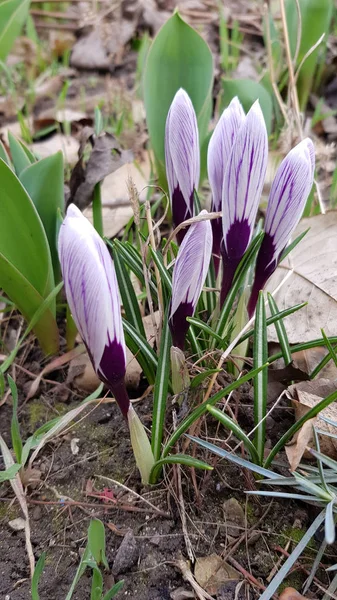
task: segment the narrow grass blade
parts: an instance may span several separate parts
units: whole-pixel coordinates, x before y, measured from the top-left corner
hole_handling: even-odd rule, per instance
[[[285,366],[287,366],[292,362],[292,358],[291,351],[288,338],[282,317],[275,322],[275,327],[279,343],[281,347],[282,352]],[[280,312],[274,299],[272,295],[269,293],[267,294],[269,306],[272,316],[276,316]]]
[[[189,467],[198,468],[204,470],[213,470],[213,467],[203,461],[187,455],[181,454],[176,454],[174,455],[170,455],[164,458],[158,460],[153,467],[150,476],[150,483],[155,483],[157,480],[159,475],[162,468],[165,464],[181,464]]]
[[[40,600],[40,597],[38,591],[38,585],[44,568],[45,562],[46,553],[44,551],[39,558],[39,559],[35,567],[34,572],[32,579],[31,592],[31,596],[32,600]]]
[[[303,425],[307,420],[315,417],[320,412],[329,405],[337,399],[337,391],[334,392],[318,403],[313,407],[295,423],[288,430],[275,445],[269,454],[264,464],[265,468],[270,465],[277,454],[292,437]],[[325,456],[320,454],[320,457],[323,463],[324,463]],[[316,451],[312,450],[310,451],[315,455]]]
[[[311,380],[315,379],[315,378],[320,372],[329,362],[332,359],[330,351],[318,364],[309,375]],[[334,353],[336,353],[337,347],[337,346],[333,348]]]
[[[270,478],[279,478],[279,475],[258,465],[240,457],[233,453],[231,453],[211,443],[205,441],[193,436],[187,435],[189,439],[205,449],[210,451],[219,456],[226,459],[240,467],[246,468],[264,477]]]
[[[254,442],[259,458],[260,465],[263,463],[266,434],[266,422],[265,418],[267,409],[267,369],[263,369],[258,372],[254,378],[254,421],[256,430],[254,440]],[[267,362],[267,331],[264,298],[263,292],[260,292],[256,309],[255,326],[253,350],[253,368],[258,369]]]
[[[207,411],[214,417],[225,427],[234,433],[234,434],[239,440],[243,442],[245,448],[253,462],[260,464],[259,455],[253,443],[252,442],[238,424],[220,410],[212,406],[208,406]]]
[[[324,341],[325,339],[325,344],[334,363],[337,368],[337,356],[333,347],[329,339],[326,335],[324,329],[321,329],[321,331]]]
[[[320,547],[316,556],[310,572],[310,574],[308,578],[305,583],[305,586],[303,590],[303,594],[307,594],[306,593],[310,587],[315,576],[317,570],[320,564],[322,558],[325,552],[326,548],[327,545],[325,540],[324,539]]]
[[[20,464],[22,460],[22,450],[23,446],[20,431],[20,429],[17,412],[18,408],[18,396],[17,387],[15,382],[10,375],[8,377],[8,381],[11,392],[13,404],[13,409],[11,423],[11,438],[16,460]]]
[[[267,327],[288,316],[301,309],[307,305],[307,302],[305,302],[286,309],[279,312],[274,316],[270,317],[266,319],[266,323]],[[251,329],[242,336],[239,341],[237,345],[239,345],[248,338],[254,334],[254,329]],[[279,356],[282,357],[282,351]]]
[[[194,389],[200,386],[203,381],[211,375],[215,373],[221,372],[221,369],[209,369],[204,371],[203,371],[197,375],[193,378],[190,384],[191,389]]]
[[[308,228],[298,236],[295,239],[295,240],[288,245],[283,252],[280,258],[279,262],[282,262],[291,251],[297,246],[299,242],[303,239],[310,229],[311,228]]]
[[[187,321],[193,325],[200,330],[204,331],[207,335],[208,335],[209,339],[214,338],[219,346],[223,344],[223,340],[208,324],[203,321],[197,318],[193,317],[187,317]]]
[[[143,269],[141,256],[136,249],[132,245],[127,242],[123,242],[123,243],[116,239],[112,242],[106,239],[107,244],[113,249],[115,248],[119,252],[121,257],[143,285],[145,285]],[[157,301],[157,288],[154,282],[150,278],[149,283],[152,297]]]
[[[171,436],[165,446],[162,453],[162,457],[166,457],[173,446],[184,433],[188,430],[191,425],[207,412],[209,406],[213,406],[223,398],[241,385],[255,376],[259,370],[265,369],[267,367],[267,363],[260,368],[253,370],[232,383],[222,390],[218,392],[213,396],[203,403],[198,406],[180,423],[175,431]]]
[[[114,264],[116,272],[118,283],[123,305],[125,312],[127,321],[137,330],[140,335],[146,338],[143,322],[135,292],[127,270],[117,251],[115,249],[113,253]]]
[[[325,525],[325,539],[328,545],[329,544],[333,544],[335,540],[335,525],[333,509],[334,508],[335,500],[333,500],[326,506]]]
[[[299,557],[305,549],[310,540],[323,522],[325,518],[325,511],[323,510],[316,518],[312,524],[308,529],[298,544],[271,582],[268,587],[263,593],[260,598],[260,600],[270,600],[279,587],[283,582],[286,576]]]
[[[163,436],[165,414],[169,383],[170,363],[170,350],[172,342],[168,322],[168,309],[163,320],[163,326],[159,354],[158,365],[155,382],[153,404],[153,413],[152,432],[151,443],[154,459],[159,460],[161,453],[161,447]]]
[[[154,262],[157,267],[160,274],[161,278],[163,284],[171,296],[172,288],[172,281],[171,274],[165,266],[163,260],[162,255],[156,251],[150,246],[150,250],[151,256]]]
[[[316,347],[325,346],[325,342],[324,338],[317,338],[319,339],[312,340],[308,342],[297,344],[291,347],[292,354],[296,352],[304,351]],[[274,362],[280,358],[282,358],[282,352],[279,352],[272,355],[267,359],[270,364]],[[330,336],[329,339],[332,344],[337,344],[337,336]]]
[[[127,321],[123,318],[123,326],[126,344],[139,363],[143,370],[145,376],[151,386],[155,381],[155,376],[158,365],[158,359],[153,349],[147,341],[145,337],[141,336],[137,330]]]

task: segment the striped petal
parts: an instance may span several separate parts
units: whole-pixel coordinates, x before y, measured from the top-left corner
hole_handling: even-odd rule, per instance
[[[200,173],[200,157],[198,129],[196,115],[191,101],[188,94],[181,88],[176,94],[171,105],[166,121],[165,142],[166,171],[172,208],[173,223],[175,227],[184,220],[193,216],[194,189],[198,189]],[[182,231],[181,238],[186,234]]]
[[[207,159],[208,175],[210,185],[212,193],[212,211],[217,212],[221,210],[222,196],[222,192],[225,170],[227,165],[236,135],[245,118],[245,113],[237,97],[235,97],[223,112],[215,128],[209,143]]]
[[[254,312],[259,290],[261,290],[277,266],[279,259],[300,219],[313,184],[315,163],[314,145],[310,139],[306,138],[290,151],[279,167],[272,185],[267,210],[265,222],[265,235],[257,258],[255,278],[248,307],[250,315]]]
[[[173,341],[173,345],[183,349],[186,335],[189,325],[185,318],[193,315],[207,275],[211,256],[212,246],[212,229],[209,220],[194,223],[189,229],[180,247],[174,268],[173,274],[171,307],[170,314],[170,325]],[[199,214],[208,214],[205,210]]]
[[[92,226],[75,205],[70,205],[60,231],[58,244],[59,254],[67,299],[70,309],[79,332],[87,348],[97,374],[113,389],[125,376],[125,344],[121,318],[120,303],[117,280],[113,264],[105,244]]]
[[[236,268],[248,247],[252,238],[253,230],[264,182],[268,159],[268,138],[264,118],[258,101],[256,101],[248,113],[236,136],[225,173],[222,196],[222,206],[223,244],[222,248],[223,268],[223,278],[221,294],[221,303],[225,299],[231,286]]]

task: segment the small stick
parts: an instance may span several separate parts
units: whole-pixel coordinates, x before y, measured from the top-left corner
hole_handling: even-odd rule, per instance
[[[37,9],[32,9],[30,12],[31,16],[37,16],[41,17],[59,19],[70,20],[79,21],[79,19],[78,15],[69,14],[61,12],[53,11],[49,11]]]

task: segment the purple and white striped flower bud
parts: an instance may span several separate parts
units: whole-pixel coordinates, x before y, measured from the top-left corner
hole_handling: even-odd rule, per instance
[[[113,263],[105,244],[94,228],[75,205],[71,204],[60,230],[58,248],[67,301],[76,325],[90,357],[94,368],[100,379],[111,389],[121,410],[129,425],[132,444],[137,465],[141,473],[143,482],[148,483],[149,474],[154,462],[150,444],[145,432],[131,404],[125,387],[126,353],[117,280]]]
[[[169,324],[172,336],[173,345],[183,350],[186,336],[189,326],[185,318],[193,316],[198,301],[206,278],[210,262],[212,249],[212,228],[209,220],[192,223],[180,247],[176,260],[173,272],[171,310],[170,311]],[[200,215],[207,214],[207,210],[202,210]]]
[[[264,183],[268,159],[268,140],[266,127],[263,115],[258,101],[256,101],[250,109],[236,135],[225,172],[222,194],[222,208],[223,242],[221,250],[223,262],[223,278],[221,292],[221,304],[223,303],[230,289],[237,268],[251,241],[257,212]]]
[[[288,243],[290,238],[300,219],[313,184],[315,164],[315,156],[314,145],[310,139],[306,138],[290,151],[279,166],[271,188],[267,209],[264,228],[265,234],[258,255],[256,263],[255,278],[248,306],[248,310],[250,317],[254,313],[259,293],[263,288],[269,278],[275,270],[282,254]]]
[[[175,228],[185,220],[191,218],[194,213],[194,191],[198,189],[200,173],[200,159],[199,140],[197,120],[193,105],[188,94],[181,88],[176,94],[173,100],[166,120],[165,143],[166,172],[171,203],[173,223]],[[181,243],[186,233],[186,228],[177,234],[178,242]]]
[[[222,193],[224,177],[226,168],[236,135],[245,118],[245,113],[237,97],[235,97],[223,112],[215,128],[209,143],[207,159],[208,176],[212,194],[212,199],[211,212],[219,212],[222,208]],[[215,271],[216,276],[219,268],[220,256],[220,248],[223,236],[221,218],[211,221],[213,233],[213,256]]]

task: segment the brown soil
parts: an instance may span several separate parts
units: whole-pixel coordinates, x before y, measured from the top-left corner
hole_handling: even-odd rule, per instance
[[[167,469],[164,481],[153,487],[142,488],[134,463],[127,428],[116,406],[111,403],[99,405],[66,434],[44,447],[33,466],[41,473],[41,482],[27,493],[33,549],[36,559],[45,551],[46,563],[39,589],[41,600],[64,600],[74,577],[85,542],[90,517],[98,517],[105,523],[107,556],[111,572],[105,574],[106,586],[124,578],[124,587],[117,597],[141,600],[194,597],[174,594],[175,590],[182,588],[191,594],[192,590],[175,563],[180,558],[188,559],[182,524],[176,469]],[[185,506],[186,528],[195,557],[204,557],[215,553],[241,569],[236,580],[224,582],[214,597],[220,599],[234,598],[236,586],[246,571],[246,578],[237,598],[259,598],[260,589],[248,580],[250,574],[263,586],[281,556],[280,547],[290,551],[314,516],[314,509],[308,512],[308,506],[281,501],[270,504],[270,499],[246,499],[243,492],[255,485],[251,476],[228,463],[217,461],[211,456],[202,456],[216,467],[212,473],[196,472],[197,494],[189,470],[182,470],[182,495]],[[23,531],[14,532],[7,523],[21,515],[11,488],[7,482],[0,487],[0,599],[25,600],[31,598],[28,564]],[[64,400],[70,395],[62,385],[54,389],[49,384],[49,389],[42,387],[40,397],[25,404],[22,400],[19,417],[23,440],[47,420],[78,405],[74,395],[70,394],[71,402]],[[245,512],[246,525],[227,524],[223,508],[224,501],[235,497]],[[308,549],[294,571],[284,584],[299,586],[306,576],[300,565],[309,570],[314,551]],[[234,400],[233,410],[241,398],[240,413],[251,426],[251,394],[248,386]],[[91,575],[89,571],[80,581],[73,596],[74,600],[87,600],[90,596]],[[10,429],[11,408],[9,400],[2,410],[2,428],[6,441],[10,446]],[[150,426],[151,399],[136,404],[145,425]],[[270,426],[272,430],[281,429],[286,409],[281,407]],[[103,480],[100,475],[120,482],[150,502],[153,508],[115,483]],[[88,492],[97,494],[105,488],[112,494],[113,502],[90,496]],[[132,532],[131,548],[117,552],[126,534]],[[79,449],[78,454],[73,455],[71,443],[75,438]],[[221,430],[212,437],[225,437]],[[64,382],[64,372],[57,375]],[[20,381],[20,390],[27,385]]]

